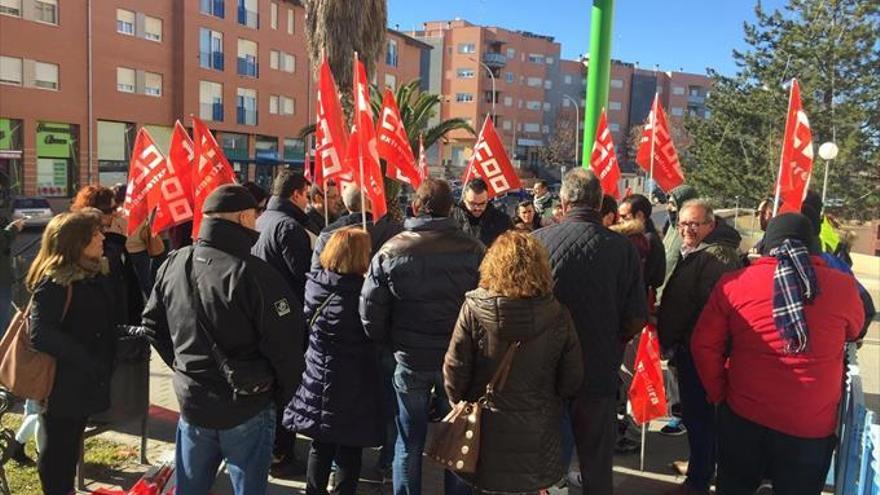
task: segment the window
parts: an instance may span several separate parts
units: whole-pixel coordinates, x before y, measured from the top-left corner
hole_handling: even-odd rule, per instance
[[[224,66],[223,59],[223,33],[211,30],[205,28],[201,28],[200,33],[200,66],[203,68],[223,70]]]
[[[511,107],[513,104],[513,98],[510,96],[505,96],[503,100],[504,104],[504,106]]]
[[[555,61],[555,58],[553,57],[546,57],[545,59],[545,63],[548,65],[552,65]]]
[[[570,106],[570,100],[567,98],[563,98],[562,103],[562,107],[567,108]]]
[[[135,93],[135,70],[133,69],[121,67],[117,67],[117,89],[119,92],[130,93]]]
[[[617,123],[610,123],[609,126],[609,130],[613,132],[619,132],[620,130],[620,125]]]
[[[0,83],[20,86],[22,83],[22,59],[13,57],[0,56]]]
[[[511,123],[512,122],[508,120],[504,120],[502,124],[502,129],[505,130],[511,130],[512,126]]]
[[[527,80],[527,86],[532,87],[540,87],[543,83],[543,82],[542,78],[538,77],[529,77]]]
[[[274,2],[270,4],[270,23],[271,29],[278,29],[278,5]]]
[[[294,55],[286,53],[282,53],[281,64],[281,68],[284,72],[293,73],[295,70],[295,59]]]
[[[276,50],[270,50],[270,67],[271,69],[278,70],[279,68],[280,52]]]
[[[17,17],[21,17],[21,0],[0,0],[0,14],[3,14]]]
[[[384,83],[385,83],[385,87],[389,88],[393,90],[396,89],[396,78],[397,77],[392,74],[385,74]]]
[[[534,63],[544,63],[545,57],[541,54],[529,54],[528,57],[529,62]]]
[[[508,84],[512,84],[514,82],[515,78],[514,74],[511,72],[506,72],[505,75],[505,80]]]
[[[467,54],[472,54],[476,52],[476,49],[475,44],[471,43],[467,43],[463,44],[459,44],[458,47],[458,53]]]
[[[255,89],[239,88],[237,90],[237,123],[245,125],[257,125],[257,106],[256,102],[257,94]]]
[[[544,81],[544,88],[549,90],[550,89],[552,88],[552,80],[548,80],[550,79]]]
[[[533,133],[537,133],[541,131],[541,127],[540,124],[536,123],[525,123],[523,126],[523,130],[524,132]]]
[[[549,130],[549,125],[545,125],[547,124],[543,125],[542,126],[542,133],[545,134],[549,134],[550,128]]]
[[[621,110],[622,107],[621,102],[613,101],[609,101],[609,110]]]
[[[463,79],[475,78],[475,73],[474,69],[458,69],[457,73],[457,77]]]
[[[58,64],[39,62],[35,62],[35,78],[34,85],[39,88],[56,90],[58,87]]]
[[[571,75],[566,75],[565,74],[564,79],[565,84],[570,84],[572,83],[572,79]]]
[[[386,65],[394,67],[398,67],[398,45],[396,40],[388,40],[386,44],[386,55],[385,59]]]
[[[200,12],[204,14],[213,16],[221,18],[224,18],[225,14],[225,0],[200,0]]]
[[[135,32],[134,28],[135,18],[135,14],[134,12],[122,9],[117,9],[117,32],[119,33],[133,36]]]
[[[684,110],[682,107],[671,107],[670,112],[672,116],[679,117],[683,116]]]
[[[294,33],[294,12],[292,9],[288,9],[287,14],[287,33],[291,35]]]
[[[274,115],[279,113],[279,96],[271,95],[269,98],[269,113]]]
[[[161,42],[162,38],[162,25],[163,23],[161,19],[149,16],[145,16],[144,32],[144,36],[146,39]]]
[[[240,75],[252,77],[258,77],[257,56],[257,44],[252,41],[244,39],[238,39],[238,58],[237,73]]]
[[[551,104],[548,102],[544,102],[543,105],[543,111],[548,112],[551,110]]]
[[[624,87],[624,83],[622,79],[611,79],[610,83],[610,87],[612,88],[619,89]]]
[[[507,48],[506,54],[508,59],[514,59],[516,54],[516,50],[513,48]]]
[[[672,94],[675,95],[684,95],[685,93],[685,88],[682,86],[673,86],[672,89]]]
[[[475,99],[474,98],[473,94],[469,93],[457,93],[456,96],[456,102],[462,103],[471,102]]]
[[[528,101],[526,104],[526,108],[529,110],[541,110],[542,104],[540,101]]]
[[[284,115],[288,116],[293,115],[295,110],[294,105],[294,99],[289,97],[282,96],[281,99],[281,108],[280,106],[281,115]]]
[[[239,24],[258,30],[259,24],[258,4],[257,0],[238,0],[237,19]]]
[[[204,120],[223,121],[223,85],[219,83],[207,81],[200,81],[200,92],[199,96],[200,106],[200,118]]]
[[[58,24],[57,11],[57,0],[36,0],[34,3],[35,20],[42,22],[53,24]]]
[[[145,72],[144,75],[145,79],[144,92],[147,95],[160,97],[162,94],[162,75],[158,73],[149,72]]]

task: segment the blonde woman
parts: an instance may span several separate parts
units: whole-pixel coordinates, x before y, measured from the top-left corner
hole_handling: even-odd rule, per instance
[[[476,473],[464,479],[475,488],[485,491],[508,493],[536,492],[552,486],[562,478],[561,447],[562,400],[575,394],[582,382],[583,368],[578,340],[570,314],[552,295],[553,286],[547,251],[534,237],[518,232],[507,232],[499,237],[488,251],[481,265],[479,288],[468,293],[460,313],[444,363],[445,388],[451,402],[478,401],[509,347],[518,343],[506,383],[490,397],[489,407],[483,410],[479,457]]]
[[[41,418],[46,439],[36,464],[45,495],[67,495],[73,492],[75,470],[82,436],[89,416],[107,409],[110,405],[109,388],[116,341],[115,317],[113,310],[117,305],[118,288],[113,285],[103,253],[104,236],[101,227],[101,212],[91,208],[85,208],[75,213],[62,213],[51,220],[43,233],[40,250],[28,273],[27,285],[33,296],[31,311],[31,338],[34,348],[55,357],[57,365],[54,383]]]

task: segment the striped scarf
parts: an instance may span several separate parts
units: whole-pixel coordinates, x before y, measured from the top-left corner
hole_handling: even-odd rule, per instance
[[[798,240],[786,239],[781,245],[772,249],[769,254],[778,260],[774,273],[773,308],[774,322],[785,344],[785,353],[790,354],[799,354],[807,349],[809,331],[804,313],[804,304],[812,302],[819,292],[815,273],[807,247]]]

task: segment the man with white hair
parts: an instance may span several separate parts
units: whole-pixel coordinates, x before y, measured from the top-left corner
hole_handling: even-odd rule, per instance
[[[554,281],[554,294],[571,312],[581,344],[585,369],[583,385],[573,402],[570,413],[585,494],[612,494],[612,469],[613,451],[616,439],[618,376],[626,343],[642,329],[647,319],[647,300],[641,273],[641,263],[636,249],[627,238],[604,227],[599,212],[603,195],[599,180],[591,171],[578,168],[565,175],[560,192],[560,196],[564,217],[560,223],[538,230],[534,234],[548,249]]]

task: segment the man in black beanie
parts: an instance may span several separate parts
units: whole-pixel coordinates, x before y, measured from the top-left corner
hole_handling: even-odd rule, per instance
[[[151,342],[167,365],[174,370],[174,386],[181,412],[176,439],[176,486],[179,493],[207,495],[222,460],[226,461],[236,495],[266,492],[275,430],[276,404],[286,404],[296,390],[305,366],[301,349],[305,328],[301,307],[280,275],[266,262],[249,253],[258,236],[255,229],[257,203],[248,190],[240,185],[225,185],[216,189],[206,200],[203,207],[204,217],[196,244],[173,251],[159,270],[152,294],[143,315],[142,323],[152,335]]]

